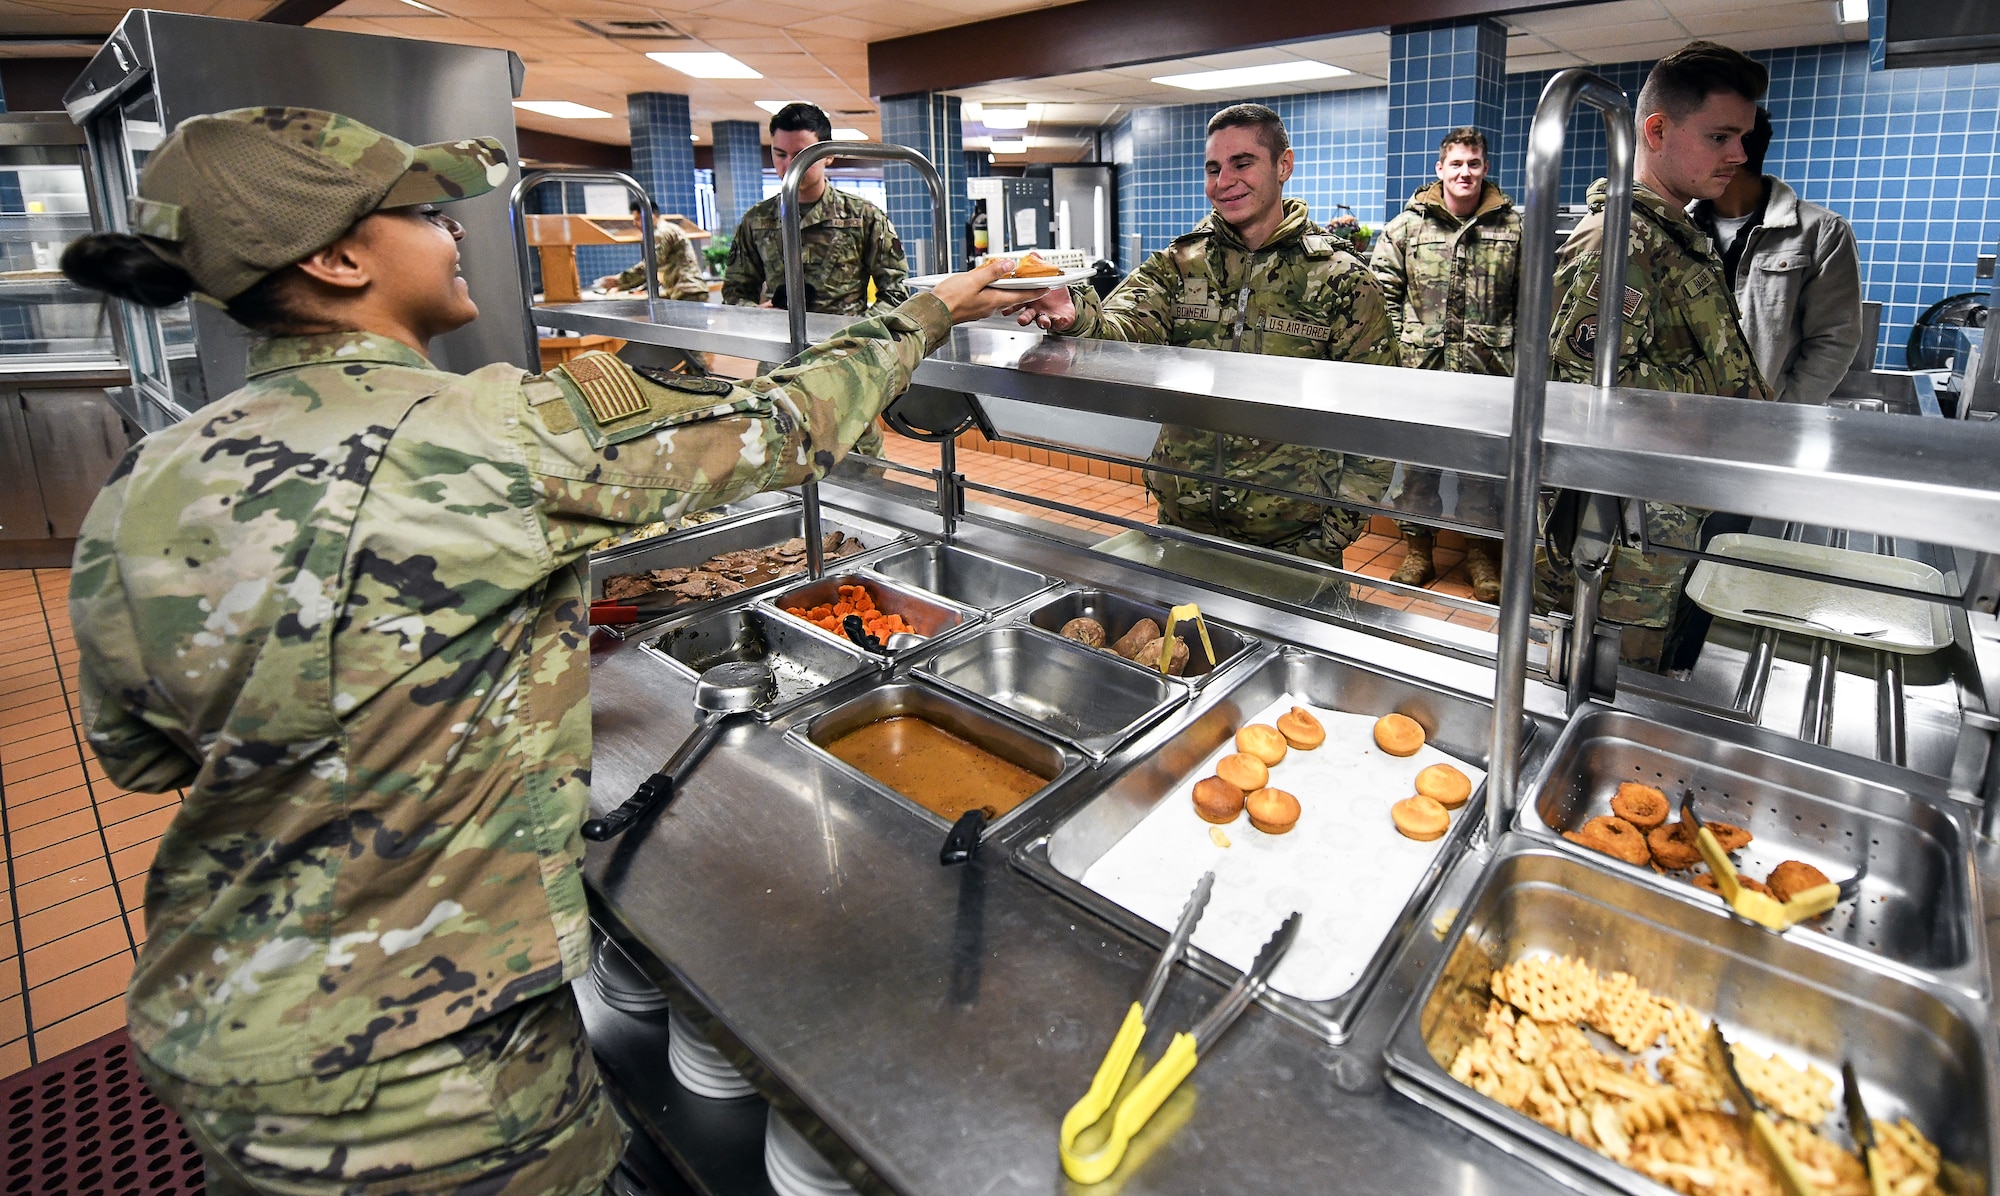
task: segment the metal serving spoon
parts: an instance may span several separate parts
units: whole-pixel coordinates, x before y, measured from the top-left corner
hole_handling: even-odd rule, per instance
[[[1881,627],[1864,629],[1844,627],[1784,612],[1751,608],[1746,608],[1741,612],[1746,615],[1765,618],[1773,618],[1821,629],[1839,634],[1865,638],[1873,638],[1889,634],[1890,629]]]
[[[729,719],[767,706],[776,697],[777,683],[770,666],[760,661],[733,661],[713,666],[700,674],[693,699],[700,713],[695,729],[660,770],[642,782],[628,800],[602,818],[586,821],[580,829],[584,839],[603,841],[617,836],[650,812],[669,803],[686,778],[714,744]]]

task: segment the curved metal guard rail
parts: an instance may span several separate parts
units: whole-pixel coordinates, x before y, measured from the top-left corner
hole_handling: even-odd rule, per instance
[[[915,168],[932,191],[934,248],[949,263],[949,216],[942,178],[928,158],[908,147],[880,143],[821,141],[794,155],[780,183],[781,227],[791,357],[795,357],[807,348],[807,310],[802,298],[805,291],[801,214],[798,205],[798,191],[807,170],[823,159],[838,157],[902,162]],[[818,483],[810,480],[800,485],[809,579],[822,577],[824,568]],[[946,457],[942,467],[948,474],[955,469],[951,456],[953,442],[947,441],[942,449]]]
[[[1622,303],[1633,194],[1634,141],[1631,108],[1625,94],[1602,76],[1574,67],[1551,78],[1539,102],[1529,133],[1526,165],[1527,187],[1520,260],[1534,266],[1521,272],[1516,313],[1517,354],[1504,541],[1510,548],[1503,556],[1492,749],[1486,807],[1488,840],[1497,841],[1511,818],[1518,798],[1530,615],[1532,610],[1537,508],[1541,477],[1544,420],[1550,365],[1549,338],[1553,323],[1553,275],[1543,266],[1553,260],[1563,152],[1568,121],[1579,102],[1600,110],[1606,128],[1609,188],[1605,217],[1601,295],[1612,298],[1599,306],[1598,346],[1595,383],[1606,391],[1616,386],[1623,331]],[[1571,629],[1580,638],[1587,638],[1587,629]]]
[[[539,340],[534,312],[531,262],[523,204],[527,195],[542,184],[552,182],[617,183],[635,196],[640,206],[646,232],[641,239],[649,319],[657,315],[655,305],[660,298],[658,265],[654,233],[658,215],[653,201],[642,185],[630,175],[615,171],[546,171],[523,176],[510,193],[509,210],[524,303],[524,328],[529,362],[539,361]]]

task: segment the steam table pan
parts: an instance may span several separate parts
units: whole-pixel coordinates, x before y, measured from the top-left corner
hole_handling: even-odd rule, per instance
[[[900,615],[922,641],[912,646],[869,653],[888,669],[983,621],[985,615],[979,610],[867,573],[852,571],[832,574],[767,594],[758,601],[776,617],[792,619],[812,633],[846,645],[848,638],[784,612],[787,607],[810,608],[838,603],[842,586],[860,586],[866,590],[879,613]]]
[[[1076,753],[1013,722],[924,683],[905,681],[879,685],[807,720],[787,732],[787,738],[798,747],[877,794],[948,833],[953,823],[886,784],[834,756],[826,746],[869,723],[900,716],[913,716],[1046,780],[1044,785],[1011,810],[987,822],[979,835],[982,840],[1004,831],[1085,767],[1087,762]]]
[[[1620,782],[1639,782],[1662,790],[1677,814],[1680,795],[1691,789],[1701,817],[1744,826],[1755,838],[1735,855],[1740,870],[1761,881],[1782,860],[1804,860],[1836,882],[1852,876],[1865,860],[1869,869],[1856,899],[1784,933],[1819,948],[1862,954],[1930,975],[1977,997],[1987,990],[1977,897],[1972,885],[1971,838],[1959,814],[1904,791],[1728,739],[1735,725],[1687,713],[1684,727],[1590,704],[1579,710],[1560,737],[1538,782],[1517,813],[1516,828],[1556,841],[1561,850],[1584,854],[1652,888],[1667,889],[1722,910],[1721,898],[1694,888],[1685,878],[1617,861],[1559,837],[1606,812]]]
[[[1056,635],[1071,620],[1088,616],[1106,628],[1107,642],[1116,642],[1142,619],[1151,619],[1164,630],[1170,613],[1168,606],[1102,589],[1086,589],[1061,592],[1026,614],[1021,620]],[[1198,688],[1204,687],[1238,659],[1260,645],[1258,640],[1246,633],[1204,617],[1216,658],[1212,666],[1199,642],[1199,632],[1191,627],[1176,627],[1176,635],[1186,639],[1190,650],[1184,677]],[[1130,661],[1106,650],[1102,655],[1133,668],[1146,669],[1143,663]]]
[[[869,566],[870,570],[892,580],[989,613],[1007,608],[1061,583],[1055,578],[952,545],[929,543],[880,556]]]
[[[1012,862],[1028,875],[1155,949],[1167,941],[1168,931],[1083,883],[1087,873],[1164,803],[1186,803],[1211,754],[1250,719],[1288,693],[1321,709],[1373,716],[1393,711],[1409,715],[1425,728],[1427,741],[1474,767],[1486,768],[1492,720],[1490,703],[1341,659],[1288,646],[1240,671],[1211,695],[1212,704],[1161,746],[1015,850]],[[1274,989],[1258,999],[1325,1041],[1338,1044],[1347,1040],[1374,986],[1404,940],[1418,925],[1438,879],[1450,868],[1481,819],[1484,785],[1451,817],[1452,825],[1423,872],[1411,886],[1381,896],[1396,906],[1387,931],[1346,991],[1326,1000],[1306,1000]],[[1224,982],[1232,981],[1238,970],[1195,946],[1188,954],[1191,967]],[[1196,853],[1209,847],[1205,839],[1189,846]],[[1342,863],[1336,854],[1325,861],[1330,870]],[[1273,901],[1293,900],[1293,895],[1278,893]],[[1250,833],[1231,826],[1224,833]],[[1529,725],[1523,743],[1533,741]]]
[[[917,668],[940,684],[976,701],[1026,719],[1099,761],[1189,697],[1189,687],[1174,678],[1122,667],[1110,654],[1017,623],[989,629],[938,652]]]
[[[1479,888],[1467,902],[1439,959],[1393,1027],[1386,1054],[1391,1084],[1423,1105],[1542,1168],[1569,1187],[1588,1175],[1613,1190],[1659,1196],[1669,1189],[1451,1078],[1450,1067],[1460,1048],[1480,1035],[1491,997],[1491,972],[1524,957],[1569,954],[1604,974],[1616,971],[1720,1024],[1729,1039],[1832,1076],[1837,1103],[1841,1062],[1854,1063],[1871,1117],[1882,1122],[1908,1116],[1979,1191],[1989,1191],[1993,1118],[1991,1030],[1952,992],[1768,933],[1715,909],[1519,834],[1504,836]]]
[[[662,660],[692,682],[710,667],[730,661],[759,661],[770,667],[777,681],[777,700],[755,714],[761,721],[772,721],[826,690],[856,676],[875,673],[878,665],[861,649],[818,636],[800,620],[750,604],[681,618],[665,625],[641,645],[642,650]]]

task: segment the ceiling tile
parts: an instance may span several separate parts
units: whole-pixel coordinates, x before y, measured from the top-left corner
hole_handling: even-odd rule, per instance
[[[1512,27],[1541,31],[1577,29],[1603,29],[1623,24],[1660,19],[1669,15],[1660,0],[1614,0],[1610,3],[1563,8],[1507,16],[1503,21]]]

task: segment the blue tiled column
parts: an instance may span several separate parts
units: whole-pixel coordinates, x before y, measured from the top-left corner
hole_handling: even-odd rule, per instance
[[[1483,19],[1469,23],[1392,32],[1388,95],[1386,195],[1388,217],[1400,212],[1416,189],[1434,180],[1439,141],[1453,128],[1472,125],[1487,134],[1490,155],[1498,151],[1504,116],[1506,89],[1506,29],[1497,20]]]
[[[662,214],[681,214],[692,218],[695,212],[694,171],[689,100],[686,95],[648,92],[627,95],[634,177],[646,188]]]
[[[755,121],[715,121],[712,126],[718,234],[733,234],[743,215],[762,198],[764,153],[761,143],[761,127]]]
[[[966,179],[991,177],[992,173],[991,155],[986,151],[968,150],[963,153],[965,165],[965,175]]]
[[[883,142],[916,149],[934,164],[944,184],[948,208],[946,260],[932,252],[927,267],[932,270],[963,268],[964,261],[962,229],[969,210],[965,182],[967,176],[961,124],[961,100],[942,93],[919,93],[885,98],[881,103]],[[932,201],[929,189],[913,168],[892,162],[884,172],[889,215],[906,245],[932,240]],[[912,272],[924,267],[916,250],[910,250]]]

